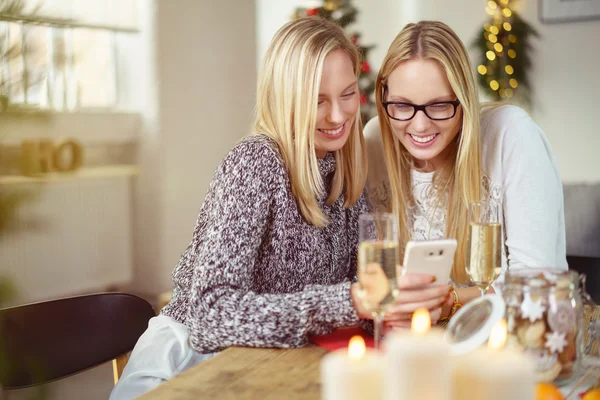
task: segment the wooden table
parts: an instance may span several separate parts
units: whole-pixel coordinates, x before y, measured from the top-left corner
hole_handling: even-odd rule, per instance
[[[275,349],[229,348],[161,385],[138,399],[145,400],[240,399],[280,400],[313,399],[320,400],[320,360],[328,351],[318,346],[310,345],[309,347],[298,349]]]
[[[320,360],[329,351],[314,344],[305,348],[295,349],[280,349],[230,348],[209,359],[168,381],[138,399],[142,400],[169,400],[236,399],[281,400],[320,400]],[[575,381],[566,387],[560,389],[565,396],[575,383]],[[574,400],[580,398],[575,394],[566,400]],[[593,383],[593,378],[588,383]]]

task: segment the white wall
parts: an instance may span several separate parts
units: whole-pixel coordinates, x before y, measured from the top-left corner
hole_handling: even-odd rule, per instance
[[[255,14],[253,1],[220,2],[189,0],[155,1],[153,15],[155,30],[148,41],[151,45],[144,53],[151,67],[146,80],[147,104],[143,105],[144,129],[141,156],[142,170],[137,191],[136,260],[134,290],[150,294],[171,289],[171,274],[182,253],[190,242],[197,215],[210,181],[219,162],[238,140],[249,132],[253,109],[256,77]]]
[[[600,105],[600,75],[597,70],[600,63],[600,53],[596,40],[600,35],[600,20],[549,25],[540,23],[538,17],[538,0],[516,2],[522,16],[537,29],[542,37],[534,42],[533,69],[531,73],[535,105],[530,111],[533,117],[546,133],[556,154],[564,182],[583,181],[600,181],[600,162],[597,154],[600,149],[600,130],[597,126],[597,110]],[[378,69],[387,48],[397,33],[406,23],[426,19],[440,20],[450,25],[467,45],[471,43],[488,16],[485,12],[485,0],[380,0],[376,2],[365,0],[356,0],[352,3],[359,9],[356,30],[363,34],[363,42],[378,46],[372,52],[370,59],[373,68]],[[257,24],[258,56],[262,57],[271,37],[279,26],[289,20],[291,14],[297,5],[302,4],[302,0],[257,0]],[[475,50],[469,49],[472,56]]]

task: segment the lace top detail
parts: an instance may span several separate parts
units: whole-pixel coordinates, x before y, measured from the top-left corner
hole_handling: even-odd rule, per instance
[[[415,205],[409,214],[409,220],[411,220],[413,228],[412,235],[412,240],[422,240],[439,239],[444,237],[446,225],[446,196],[438,203],[437,193],[433,185],[433,172],[421,172],[413,169],[411,170],[412,182],[412,187]]]
[[[438,203],[437,193],[433,185],[433,178],[434,172],[421,172],[412,168],[411,172],[413,196],[416,204],[409,214],[409,220],[413,228],[411,235],[412,240],[425,240],[440,239],[445,237],[446,223],[446,209],[447,195]],[[387,180],[370,186],[368,190],[368,201],[370,210],[384,211],[388,209],[390,195],[389,184]],[[489,177],[483,174],[481,185],[481,195],[482,199],[501,205],[502,201],[502,189],[500,185],[492,183]]]

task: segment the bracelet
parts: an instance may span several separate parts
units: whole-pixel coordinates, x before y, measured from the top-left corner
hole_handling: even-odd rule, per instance
[[[458,295],[453,286],[450,292],[452,294],[453,300],[453,304],[450,311],[449,315],[445,317],[440,318],[438,322],[438,326],[445,328],[451,318],[463,305],[460,303]]]
[[[451,310],[449,317],[449,318],[453,316],[453,315],[464,305],[460,303],[458,295],[454,287],[452,287],[451,292],[454,301]]]

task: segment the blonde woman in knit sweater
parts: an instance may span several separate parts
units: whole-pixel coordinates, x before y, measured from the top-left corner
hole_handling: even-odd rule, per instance
[[[120,381],[113,391],[111,399],[128,399],[138,395],[229,346],[269,347],[299,347],[307,344],[309,335],[326,334],[337,328],[358,325],[361,317],[370,318],[354,300],[358,236],[358,216],[366,210],[363,190],[366,178],[366,156],[360,122],[358,86],[359,58],[356,50],[338,25],[316,18],[306,18],[289,23],[279,30],[268,49],[259,75],[254,133],[240,142],[219,165],[201,208],[191,242],[173,273],[174,293],[172,300],[151,323],[138,343]],[[448,298],[449,286],[443,285],[409,299],[413,307],[427,306],[435,316],[441,314],[440,304]],[[400,282],[406,287],[432,280],[430,276],[410,276]]]

